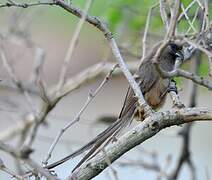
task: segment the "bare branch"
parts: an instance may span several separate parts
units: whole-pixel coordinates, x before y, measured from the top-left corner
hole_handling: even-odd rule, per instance
[[[42,2],[38,1],[37,3],[16,3],[13,1],[9,1],[11,2],[8,2],[4,4],[0,4],[0,8],[9,7],[15,7],[26,8],[34,6],[47,5],[53,5],[56,3],[52,2]]]
[[[200,8],[199,7],[197,8],[191,23],[192,25],[192,27],[197,18],[199,11]],[[184,34],[188,35],[191,29],[192,29],[190,25],[186,33]],[[192,2],[193,2],[193,1],[192,0]]]
[[[150,107],[149,106],[145,101],[142,93],[138,85],[132,75],[129,71],[121,55],[118,47],[115,40],[112,36],[111,32],[109,30],[105,25],[105,24],[101,22],[98,18],[87,15],[85,19],[87,22],[93,25],[99,29],[104,35],[105,37],[108,41],[114,55],[119,64],[119,66],[124,74],[126,78],[130,84],[135,93],[136,97],[138,97],[138,101],[139,105],[144,107],[144,111],[147,115],[151,113],[152,112]],[[81,18],[83,16],[83,12],[79,9],[71,5],[66,4],[64,1],[60,0],[55,0],[55,3],[59,6],[71,13]]]
[[[29,111],[35,112],[35,109],[31,98],[29,94],[24,88],[21,81],[19,80],[15,74],[14,70],[10,63],[9,62],[3,49],[3,45],[1,45],[0,50],[0,56],[2,60],[4,66],[12,80],[14,84],[24,96],[26,98],[27,102],[28,103],[30,108]]]
[[[150,107],[149,106],[145,101],[141,91],[135,80],[132,75],[129,71],[121,55],[118,47],[116,43],[116,42],[112,36],[112,34],[103,22],[100,21],[97,17],[93,17],[88,15],[84,15],[85,13],[78,8],[74,7],[72,4],[68,4],[66,3],[62,0],[55,0],[50,4],[53,5],[57,5],[76,16],[80,18],[83,18],[81,17],[85,16],[85,21],[93,25],[97,28],[103,33],[105,37],[108,41],[114,55],[119,63],[119,65],[126,78],[130,84],[135,93],[136,97],[138,97],[138,101],[139,105],[144,107],[144,111],[147,115],[151,113],[152,112]],[[26,7],[31,7],[24,4],[22,4],[22,6],[17,5],[19,4],[13,4],[13,3],[10,5],[14,6],[28,8]],[[35,5],[42,5],[37,3],[36,3]]]
[[[208,29],[209,24],[209,20],[208,5],[208,0],[204,0],[204,14],[202,26],[201,32],[203,32],[203,30]]]
[[[10,175],[18,180],[23,180],[23,177],[17,174],[10,169],[6,167],[2,160],[0,158],[0,170],[1,170],[6,173]]]
[[[69,93],[73,91],[82,86],[92,82],[98,78],[99,76],[106,75],[111,69],[115,64],[113,63],[99,63],[90,67],[89,67],[72,78],[67,81],[63,88],[63,90],[61,92],[60,97],[65,96]],[[30,114],[26,117],[25,116],[25,120],[23,121],[18,122],[17,124],[5,130],[0,133],[0,140],[6,140],[11,138],[15,136],[24,130],[24,129],[29,128],[34,124],[37,120],[34,115]],[[137,63],[131,62],[133,63],[128,63],[129,70],[134,71],[137,69]],[[122,73],[120,69],[118,69],[112,74],[116,75],[120,75]],[[54,91],[55,90],[51,91],[54,92]]]
[[[195,121],[199,121],[212,120],[212,111],[204,108],[186,108],[179,110],[172,110],[164,112],[159,112],[147,118],[141,123],[128,132],[115,142],[107,147],[106,148],[108,158],[113,162],[121,156],[128,151],[156,134],[161,130],[167,127],[173,126]],[[89,179],[97,175],[105,169],[108,165],[106,161],[104,153],[100,153],[89,161],[83,165],[70,176],[67,179],[71,179],[72,177]]]
[[[184,10],[179,16],[178,19],[178,21],[180,21],[182,17],[183,17],[186,12],[187,15],[187,11],[189,11],[192,6],[196,3],[198,2],[195,0],[194,0],[192,1],[191,2]],[[202,8],[203,10],[203,7]]]
[[[150,22],[151,14],[153,9],[157,7],[159,4],[157,3],[158,4],[151,6],[153,7],[150,7],[147,17],[145,28],[143,36],[143,41],[142,39],[143,45],[142,43],[143,47],[142,45],[143,48],[141,61],[145,58],[146,54],[146,47],[147,49],[146,45],[147,35]]]
[[[17,3],[11,0],[4,4],[0,4],[0,7],[14,7],[27,8],[32,6],[45,5],[54,5],[62,8],[72,14],[80,18],[78,25],[65,57],[58,84],[51,91],[47,91],[45,84],[40,77],[40,73],[44,56],[40,54],[36,65],[35,63],[32,79],[35,82],[40,82],[40,95],[43,100],[41,108],[36,115],[32,114],[26,121],[22,122],[6,131],[1,134],[3,138],[17,134],[34,125],[32,132],[25,144],[30,146],[35,139],[38,128],[45,120],[48,114],[54,109],[58,102],[68,94],[82,85],[93,80],[98,76],[106,73],[110,70],[112,65],[109,63],[105,64],[101,63],[91,67],[68,80],[66,79],[67,73],[67,68],[78,40],[80,32],[85,21],[94,26],[103,33],[119,65],[120,69],[127,79],[138,98],[139,105],[144,107],[145,114],[149,116],[139,125],[122,137],[112,145],[107,147],[105,152],[99,154],[79,168],[70,178],[74,177],[81,178],[91,178],[95,176],[108,166],[127,151],[155,135],[161,130],[167,127],[199,120],[212,120],[212,110],[200,108],[196,108],[176,110],[172,110],[160,113],[154,113],[146,102],[140,89],[129,70],[129,66],[126,65],[115,40],[112,36],[112,34],[105,24],[97,18],[87,14],[89,8],[92,0],[87,1],[85,9],[83,11],[75,7],[74,5],[63,0],[53,0],[49,2],[23,3]],[[192,73],[177,68],[171,72],[164,72],[160,68],[157,61],[162,51],[170,41],[175,40],[177,36],[175,34],[178,21],[184,16],[189,23],[188,34],[192,28],[194,35],[189,37],[198,39],[198,41],[193,41],[184,36],[182,40],[193,46],[193,49],[199,49],[207,55],[210,63],[212,62],[212,54],[205,46],[201,44],[204,41],[200,37],[207,31],[209,23],[208,14],[208,7],[205,0],[203,7],[199,0],[192,1],[186,8],[181,3],[182,13],[179,17],[180,0],[174,1],[174,6],[170,7],[171,19],[168,18],[167,11],[167,5],[165,0],[160,0],[160,11],[163,22],[167,31],[163,42],[159,48],[154,58],[155,65],[157,69],[163,77],[170,78],[176,76],[181,76],[190,79],[194,82],[211,90],[212,88],[212,82],[202,78]],[[111,76],[112,70],[106,77],[99,87],[95,91],[90,93],[86,102],[76,116],[73,121],[69,122],[59,133],[52,144],[47,155],[43,163],[47,164],[48,160],[51,156],[54,149],[64,132],[75,123],[79,121],[81,115],[95,96]],[[8,153],[24,161],[33,169],[37,172],[47,177],[54,179],[51,174],[28,157],[23,157],[21,152],[12,150]],[[199,8],[205,10],[204,17],[203,27],[199,35],[196,31],[194,24],[197,18]],[[143,40],[143,55],[142,60],[146,55],[146,41],[151,14],[152,9],[158,5],[155,5],[149,10]],[[191,22],[187,12],[197,2],[198,8]],[[187,162],[192,171],[195,169],[188,157]],[[175,105],[179,99],[178,95],[174,94],[173,95]],[[18,85],[19,81],[16,76],[11,79]],[[23,84],[20,82],[21,88],[25,91]],[[0,142],[0,149],[4,147]]]
[[[194,33],[197,33],[197,31],[195,27],[194,28],[192,21],[191,23],[190,19],[185,11],[185,8],[183,4],[181,2],[181,8],[186,19],[191,29],[193,29]]]
[[[28,150],[25,151],[25,150],[18,151],[17,148],[15,148],[11,146],[0,141],[0,150],[4,151],[8,153],[14,157],[22,160],[28,165],[32,168],[37,172],[41,174],[51,180],[56,180],[57,178],[53,176],[48,172],[50,171],[48,171],[42,167],[36,164],[33,160],[29,158],[29,156],[32,151]]]
[[[37,47],[39,48],[36,48],[36,53],[34,65],[32,72],[31,78],[31,82],[35,84],[37,84],[38,81],[40,76],[41,76],[41,71],[42,71],[45,58],[45,51],[41,48]]]
[[[184,78],[192,80],[194,82],[207,88],[210,90],[212,90],[212,82],[208,81],[209,80],[202,78],[204,77],[200,77],[190,72],[184,71],[186,70],[177,69],[171,72],[166,72],[161,69],[160,68],[160,72],[161,72],[163,77],[165,78],[166,76],[166,78],[170,77],[168,78],[177,77],[184,77]]]
[[[174,9],[175,10],[171,11],[171,18],[169,26],[167,32],[163,41],[157,51],[154,57],[154,61],[153,59],[156,68],[161,75],[161,69],[159,65],[158,60],[163,50],[167,45],[172,38],[174,37],[175,33],[175,31],[177,23],[178,15],[179,15],[180,1],[178,0],[176,0],[174,5]]]
[[[46,157],[43,162],[44,165],[47,165],[48,163],[48,161],[51,157],[51,155],[53,151],[60,139],[67,129],[68,129],[77,122],[79,121],[82,114],[86,109],[91,102],[94,98],[100,91],[103,87],[108,81],[111,77],[113,72],[117,66],[116,64],[107,75],[102,82],[94,92],[89,92],[88,98],[87,99],[85,103],[76,116],[73,121],[71,121],[63,128],[60,131],[54,140],[50,148]]]
[[[169,26],[169,22],[168,17],[166,11],[166,4],[165,0],[161,0],[159,1],[160,3],[160,12],[163,23],[165,25],[165,29],[168,30]]]
[[[179,134],[182,138],[183,141],[182,146],[178,160],[174,169],[170,174],[169,179],[173,180],[178,178],[180,174],[180,170],[182,169],[184,164],[187,163],[190,168],[192,175],[192,179],[194,180],[196,179],[196,175],[195,168],[193,164],[193,162],[191,158],[191,154],[190,150],[191,150],[190,140],[191,134],[191,130],[193,123],[188,123],[180,130]],[[192,82],[192,84],[189,103],[189,107],[196,107],[197,101],[197,84],[196,84]],[[192,69],[193,69],[195,74],[198,74],[200,65],[201,63],[201,55],[199,50],[197,50],[195,54],[195,58],[194,60]],[[200,19],[200,24],[201,22],[201,17]]]
[[[77,26],[71,40],[67,51],[65,57],[62,68],[60,75],[60,77],[58,83],[58,87],[57,91],[59,92],[66,81],[66,76],[68,68],[68,65],[72,57],[74,50],[76,47],[79,37],[81,30],[85,21],[86,16],[88,12],[92,2],[92,0],[88,0],[85,5],[85,7],[83,11],[83,14],[77,25]]]

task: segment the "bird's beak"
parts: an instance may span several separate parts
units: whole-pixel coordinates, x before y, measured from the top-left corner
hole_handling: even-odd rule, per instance
[[[177,57],[178,60],[179,58],[182,62],[184,60],[184,56],[182,52],[180,50],[179,52],[175,52],[175,53]]]

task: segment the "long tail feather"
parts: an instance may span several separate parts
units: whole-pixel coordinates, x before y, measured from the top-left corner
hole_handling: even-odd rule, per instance
[[[77,150],[71,154],[67,156],[60,160],[46,166],[45,167],[45,168],[50,169],[51,169],[65,162],[70,159],[75,157],[81,154],[87,150],[91,148],[96,144],[96,145],[99,144],[101,145],[106,139],[110,137],[110,135],[111,135],[118,129],[119,125],[122,122],[119,119],[116,121],[110,126],[96,137],[91,141],[84,146]]]
[[[86,161],[92,157],[94,153],[98,153],[101,147],[107,145],[113,138],[115,136],[125,127],[130,123],[136,108],[136,98],[133,97],[133,91],[129,87],[125,100],[124,105],[121,111],[119,118],[111,125],[101,133],[88,143],[76,151],[62,159],[51,164],[46,166],[45,168],[51,169],[69,160],[70,159],[75,157],[81,154],[87,150],[90,149],[90,150],[77,165],[73,170],[73,171],[80,166]]]

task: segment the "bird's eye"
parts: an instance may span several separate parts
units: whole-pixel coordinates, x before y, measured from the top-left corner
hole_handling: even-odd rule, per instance
[[[181,51],[182,49],[182,47],[177,45],[174,43],[170,43],[169,45],[170,49],[170,53],[176,57],[178,57],[182,59],[183,59],[183,55]]]

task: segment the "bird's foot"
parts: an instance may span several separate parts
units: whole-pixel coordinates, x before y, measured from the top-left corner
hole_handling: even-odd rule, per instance
[[[174,93],[178,94],[177,86],[176,85],[176,81],[172,79],[169,86],[168,91],[168,93],[172,92],[176,92]]]
[[[168,91],[171,96],[173,103],[173,104],[172,108],[180,109],[185,108],[185,105],[181,102],[179,97],[177,88],[175,80],[172,79],[169,87]]]
[[[180,109],[185,108],[185,105],[183,103],[179,101],[178,103],[173,104],[173,108]]]

